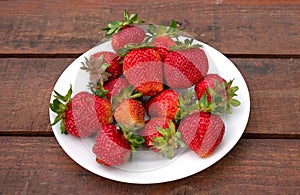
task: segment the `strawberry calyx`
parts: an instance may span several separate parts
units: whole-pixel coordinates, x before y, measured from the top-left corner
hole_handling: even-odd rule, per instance
[[[175,117],[175,122],[178,123],[179,123],[181,119],[193,112],[199,110],[199,107],[198,102],[196,98],[195,92],[193,88],[188,89],[188,90],[178,94],[178,97],[179,109]]]
[[[131,131],[126,130],[122,125],[118,125],[123,133],[123,134],[125,138],[128,142],[131,148],[131,159],[132,161],[135,157],[136,152],[136,148],[138,148],[142,146],[145,141],[143,137],[134,133]]]
[[[129,15],[129,14],[125,9],[124,11],[124,21],[115,20],[110,22],[107,27],[101,29],[105,31],[106,31],[106,36],[110,36],[109,37],[115,34],[124,28],[132,24],[137,24],[144,23],[144,21],[142,20],[138,20],[137,15],[138,14],[133,14]]]
[[[174,149],[183,148],[185,145],[181,138],[181,133],[177,131],[174,123],[172,120],[170,120],[167,128],[157,127],[157,131],[163,136],[159,136],[152,138],[152,142],[150,142],[154,145],[151,148],[151,149],[158,150],[158,154],[162,155],[164,157],[171,159],[174,157]]]
[[[185,50],[194,48],[198,48],[202,47],[202,45],[197,43],[198,44],[193,44],[194,40],[193,38],[189,39],[185,39],[184,41],[178,41],[180,40],[175,41],[176,45],[177,46],[171,46],[171,51],[181,50]]]
[[[222,115],[224,112],[228,114],[231,114],[231,106],[237,107],[241,104],[239,100],[233,98],[238,95],[235,93],[239,90],[238,86],[234,86],[232,87],[233,80],[228,81],[230,82],[225,82],[225,81],[220,84],[216,79],[215,81],[215,86],[217,86],[213,89],[209,87],[207,87],[207,88],[203,95],[199,100],[199,109],[203,111],[212,113],[218,115]],[[208,96],[207,98],[208,93],[210,95],[211,99],[212,100],[208,101]]]
[[[112,109],[115,110],[115,109],[123,100],[128,99],[135,99],[141,97],[142,97],[142,93],[135,90],[133,85],[129,85],[128,87],[122,89],[117,96],[111,96],[112,105]]]
[[[85,56],[85,62],[81,62],[82,66],[81,69],[84,70],[89,73],[90,79],[88,86],[94,94],[102,98],[106,97],[105,96],[108,92],[108,90],[105,90],[103,86],[105,81],[107,81],[109,76],[111,76],[111,74],[105,71],[110,65],[109,63],[105,63],[103,62],[104,58],[104,56],[102,53],[96,60],[95,58],[92,54],[88,60]]]
[[[51,122],[51,126],[57,124],[60,120],[61,122],[61,127],[60,127],[62,135],[63,134],[67,134],[67,130],[66,130],[64,122],[65,114],[68,108],[68,105],[71,101],[72,89],[72,85],[70,85],[70,87],[68,91],[64,96],[60,94],[56,91],[54,89],[54,96],[55,98],[51,104],[50,102],[50,109],[57,114],[56,118],[54,120],[52,124]]]
[[[167,36],[176,38],[180,35],[178,34],[184,29],[177,29],[177,22],[173,20],[174,21],[171,21],[169,26],[165,26],[161,25],[158,26],[151,24],[148,25],[147,32],[149,33],[146,37],[145,41],[148,42],[152,40],[153,40],[153,38],[161,36]]]
[[[143,43],[139,44],[128,44],[124,46],[126,47],[123,47],[117,50],[117,52],[121,59],[125,57],[130,51],[138,49],[149,48],[153,48],[156,46],[150,45],[150,43],[144,41]]]

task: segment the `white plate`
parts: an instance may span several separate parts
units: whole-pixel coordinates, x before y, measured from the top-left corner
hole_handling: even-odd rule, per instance
[[[166,182],[184,178],[199,172],[214,164],[228,153],[233,148],[240,138],[244,131],[248,121],[250,110],[250,101],[249,92],[246,83],[241,74],[232,62],[218,51],[204,43],[198,42],[201,43],[208,57],[210,69],[209,70],[210,73],[217,73],[227,80],[234,79],[233,86],[239,86],[237,99],[241,102],[240,106],[232,109],[232,114],[226,116],[224,123],[226,128],[223,139],[221,143],[210,157],[206,158],[200,158],[194,153],[188,149],[182,150],[176,157],[171,160],[158,157],[153,151],[139,151],[135,160],[119,167],[105,167],[96,163],[95,156],[92,152],[92,146],[96,137],[87,138],[83,139],[77,138],[71,135],[65,135],[60,133],[59,123],[52,127],[55,136],[58,142],[66,153],[77,163],[86,169],[100,176],[110,179],[122,182],[140,184],[149,184]],[[81,91],[89,91],[87,85],[89,78],[87,73],[79,68],[84,61],[84,57],[88,57],[92,54],[99,51],[113,51],[109,42],[105,42],[88,51],[82,55],[69,65],[59,78],[55,85],[54,89],[60,93],[65,94],[72,83],[73,89],[73,95]],[[52,122],[57,115],[50,110],[50,121]],[[53,101],[53,94],[50,101]]]

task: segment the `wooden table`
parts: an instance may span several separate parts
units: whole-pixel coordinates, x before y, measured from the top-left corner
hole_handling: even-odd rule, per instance
[[[300,81],[300,1],[295,0],[253,1],[230,0],[182,1],[171,0],[157,1],[145,1],[129,0],[125,2],[119,1],[74,1],[69,2],[53,1],[0,1],[0,92],[1,107],[0,112],[0,194],[145,194],[218,194],[300,194]],[[109,21],[121,18],[124,8],[131,13],[138,13],[139,17],[151,23],[167,25],[173,19],[177,21],[195,38],[216,48],[233,61],[248,83],[251,99],[251,112],[248,124],[242,138],[228,154],[214,165],[198,173],[186,178],[171,182],[152,185],[138,185],[122,183],[106,179],[87,171],[66,155],[56,140],[49,124],[49,113],[48,109],[50,96],[55,83],[59,76],[72,61],[99,42],[105,35],[99,28],[106,26]]]

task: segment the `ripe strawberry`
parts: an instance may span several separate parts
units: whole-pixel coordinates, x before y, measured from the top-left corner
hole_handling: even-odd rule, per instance
[[[151,48],[138,48],[130,51],[125,55],[123,63],[123,72],[126,78],[130,83],[134,85],[135,89],[143,94],[143,96],[152,96],[158,93],[163,90],[163,84],[162,63],[161,58],[158,52]]]
[[[160,56],[162,61],[164,61],[165,58],[169,52],[169,49],[165,47],[155,46],[153,49],[158,52]]]
[[[211,155],[216,148],[221,142],[225,131],[225,126],[222,120],[218,116],[205,112],[199,111],[191,114],[185,117],[181,122],[178,129],[181,133],[182,138],[192,151],[193,151],[200,157],[207,157]]]
[[[182,141],[180,132],[177,132],[176,129],[175,125],[171,119],[165,118],[161,118],[157,117],[155,118],[151,118],[147,123],[142,131],[142,135],[145,141],[146,146],[155,152],[157,152],[170,159],[173,158],[174,154],[174,149],[177,149],[181,147],[184,147],[185,145]]]
[[[224,110],[225,111],[230,114],[231,113],[230,108],[231,105],[236,107],[240,105],[239,101],[235,99],[232,99],[236,96],[236,92],[239,88],[236,86],[232,87],[232,84],[233,80],[232,80],[228,82],[223,78],[217,74],[209,74],[206,76],[199,82],[195,85],[195,90],[197,98],[200,100],[200,106],[203,111],[211,112],[215,114],[222,114]]]
[[[127,131],[134,131],[140,129],[144,126],[145,122],[144,121],[145,114],[143,113],[145,112],[144,108],[141,103],[137,100],[133,99],[125,99],[118,105],[114,111],[114,115],[115,119],[119,125]]]
[[[146,35],[143,29],[139,27],[131,25],[141,23],[145,22],[141,20],[137,20],[137,14],[132,14],[129,16],[127,11],[124,11],[124,22],[120,21],[113,21],[108,24],[108,27],[101,29],[107,31],[106,34],[108,36],[112,36],[112,48],[117,52],[119,49],[124,47],[129,44],[141,44],[145,38],[147,36]]]
[[[110,81],[120,77],[122,73],[122,69],[119,58],[118,54],[117,54],[113,52],[105,51],[101,51],[103,52],[98,52],[92,55],[96,61],[101,55],[105,56],[103,58],[103,63],[108,63],[109,65],[106,69],[105,71],[111,75],[109,77],[108,75],[108,80],[106,81]]]
[[[204,51],[200,49],[200,45],[192,45],[193,39],[189,40],[187,38],[183,44],[179,45],[179,50],[175,50],[171,52],[169,52],[165,58],[164,63],[164,75],[167,85],[171,88],[188,88],[194,85],[206,75],[208,71],[208,60],[206,55]]]
[[[226,84],[226,80],[221,77],[217,74],[209,74],[206,76],[199,82],[195,85],[195,91],[198,99],[200,99],[204,94],[206,92],[208,102],[211,102],[211,97],[209,93],[207,88],[215,89],[218,83],[221,86],[224,81]],[[221,96],[226,95],[225,92],[226,91],[220,91],[222,92]]]
[[[125,78],[121,77],[116,79],[115,79],[111,81],[105,83],[103,87],[105,91],[106,90],[107,90],[106,97],[109,101],[111,100],[111,96],[117,96],[120,92],[123,89],[128,87],[129,85],[128,81]]]
[[[97,136],[96,141],[94,145],[92,150],[93,152],[96,156],[96,161],[100,164],[107,166],[115,166],[123,164],[129,161],[131,153],[131,148],[129,143],[126,139],[121,131],[117,130],[116,126],[114,125],[107,125],[102,127]]]
[[[144,121],[145,111],[143,106],[141,102],[135,99],[141,97],[142,95],[141,93],[137,93],[134,89],[133,85],[129,85],[128,87],[121,90],[117,96],[112,96],[111,99],[113,107],[115,120],[122,129],[123,130],[130,132],[130,131],[134,131],[143,127],[145,122]]]
[[[177,46],[176,45],[175,41],[169,36],[167,35],[161,35],[159,36],[154,38],[153,40],[153,44],[157,47],[161,47],[169,49],[173,46]]]
[[[55,124],[61,120],[61,133],[69,133],[75,136],[80,137],[87,137],[98,131],[102,125],[106,125],[113,122],[112,112],[112,108],[111,104],[107,101],[94,95],[87,92],[81,92],[77,94],[71,99],[72,89],[71,86],[68,92],[64,97],[55,91],[55,98],[50,105],[52,111],[58,114],[54,121],[51,125]]]
[[[165,57],[171,48],[171,47],[176,46],[176,42],[171,38],[177,38],[180,31],[181,30],[175,29],[177,28],[177,24],[175,21],[171,21],[170,25],[166,27],[167,26],[159,26],[151,25],[153,24],[148,25],[148,34],[145,40],[146,43],[147,41],[151,45],[155,46],[154,50],[158,51],[161,56],[163,62]]]
[[[150,117],[165,117],[170,119],[174,121],[177,113],[179,109],[179,105],[178,96],[177,92],[171,89],[167,89],[149,99],[145,105],[145,108]]]

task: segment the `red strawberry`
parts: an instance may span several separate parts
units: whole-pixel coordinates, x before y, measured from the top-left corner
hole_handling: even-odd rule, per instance
[[[225,126],[222,120],[218,116],[205,112],[199,111],[191,114],[184,118],[181,122],[178,129],[181,133],[182,138],[192,151],[193,151],[200,157],[207,157],[211,155],[216,148],[221,142],[225,131]]]
[[[206,75],[208,71],[208,60],[206,55],[203,50],[199,48],[199,45],[192,45],[193,39],[190,40],[186,39],[184,44],[178,46],[182,49],[169,52],[165,58],[164,63],[164,75],[166,83],[170,88],[188,88],[194,85]]]
[[[134,24],[141,23],[145,22],[141,20],[137,20],[137,14],[132,14],[129,16],[127,11],[124,11],[124,22],[120,21],[113,21],[109,23],[108,27],[101,29],[107,31],[106,34],[108,36],[112,36],[112,45],[113,49],[117,52],[119,49],[124,47],[129,44],[141,44],[145,38],[147,36],[146,35],[143,29],[139,27],[131,25]]]
[[[156,47],[152,48],[158,52],[160,56],[162,61],[164,61],[165,58],[169,52],[169,49],[165,47],[155,46]]]
[[[233,81],[234,80],[232,80],[228,82],[223,78],[217,74],[209,74],[206,76],[199,82],[195,85],[195,90],[197,98],[200,100],[200,108],[204,111],[211,112],[215,114],[222,114],[224,110],[228,113],[231,113],[230,108],[231,105],[236,107],[240,105],[239,101],[235,99],[232,99],[236,96],[236,92],[238,89],[237,85],[233,87],[231,86]]]
[[[119,56],[116,53],[112,52],[105,51],[101,52],[98,52],[92,55],[96,61],[102,54],[104,56],[103,61],[103,63],[108,63],[109,65],[106,69],[105,71],[111,75],[109,77],[108,75],[108,80],[106,81],[110,81],[115,79],[121,76],[122,72],[122,68],[119,60]]]
[[[173,46],[176,46],[176,44],[174,40],[170,37],[166,35],[162,35],[157,37],[153,40],[153,44],[157,47],[161,47],[169,49]]]
[[[167,89],[154,96],[150,99],[147,102],[145,106],[146,111],[147,111],[151,118],[152,117],[165,117],[175,121],[175,117],[179,109],[178,95],[177,92],[171,89]]]
[[[148,31],[149,35],[147,35],[146,42],[150,42],[152,46],[153,45],[155,46],[155,50],[158,51],[161,56],[162,60],[163,61],[168,52],[171,47],[176,46],[176,42],[171,38],[178,37],[180,30],[175,29],[177,28],[177,23],[174,21],[172,21],[169,26],[162,26],[148,25]]]
[[[106,96],[109,101],[111,100],[111,96],[117,96],[120,92],[123,89],[128,87],[129,85],[128,81],[124,78],[120,77],[120,78],[115,79],[111,81],[105,83],[103,87],[103,88],[108,91],[107,92],[105,96]]]
[[[211,97],[209,93],[207,88],[215,89],[218,83],[221,86],[224,81],[226,84],[226,80],[221,77],[217,74],[209,74],[206,76],[199,82],[195,85],[195,91],[198,99],[200,99],[204,94],[205,91],[206,93],[208,102],[211,102]],[[222,94],[219,94],[225,96],[225,91],[222,91]]]
[[[107,125],[102,127],[97,136],[96,141],[92,149],[96,156],[96,161],[100,164],[108,166],[115,166],[123,164],[129,161],[131,153],[131,148],[129,143],[126,139],[121,131],[117,130],[115,125]]]
[[[126,78],[139,92],[143,93],[143,96],[152,96],[158,93],[163,90],[162,62],[159,53],[153,49],[149,48],[138,48],[132,50],[128,52],[124,58],[123,65],[123,72]]]
[[[112,115],[112,108],[111,104],[107,101],[94,95],[87,92],[81,92],[77,94],[71,100],[71,95],[72,91],[71,86],[68,92],[64,97],[55,91],[55,97],[56,97],[50,105],[51,110],[58,114],[52,125],[56,124],[57,122],[61,120],[61,133],[69,133],[75,136],[80,137],[86,137],[91,135],[96,132],[100,129],[102,125],[106,125],[112,123],[113,120]]]
[[[182,141],[180,132],[176,132],[176,127],[172,120],[167,118],[161,118],[155,117],[157,118],[151,118],[147,123],[142,131],[142,135],[145,141],[146,146],[155,152],[157,152],[165,157],[168,157],[169,159],[173,158],[174,154],[174,149],[177,149],[184,146],[185,145]]]
[[[144,121],[145,114],[143,113],[145,112],[144,108],[141,103],[137,100],[133,99],[125,99],[116,107],[114,111],[114,115],[115,119],[119,125],[127,131],[132,131],[140,129],[144,126],[145,122]]]

